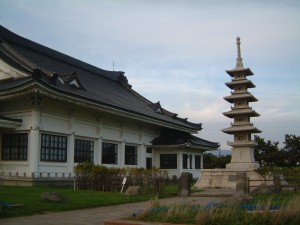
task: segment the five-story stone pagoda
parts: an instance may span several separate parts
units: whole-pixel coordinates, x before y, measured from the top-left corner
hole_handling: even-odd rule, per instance
[[[223,98],[233,105],[230,111],[222,113],[226,116],[235,120],[231,123],[231,127],[223,129],[222,131],[228,134],[234,135],[234,141],[228,143],[232,148],[232,156],[231,163],[227,164],[225,169],[206,169],[202,170],[198,180],[194,187],[196,188],[203,189],[225,188],[236,189],[237,185],[237,172],[245,172],[247,177],[251,180],[256,180],[255,185],[261,185],[263,178],[253,169],[258,168],[258,164],[255,162],[254,155],[254,149],[255,143],[251,138],[252,133],[261,133],[250,121],[250,118],[259,116],[259,114],[249,106],[249,103],[257,101],[257,99],[247,90],[256,86],[246,78],[254,73],[248,68],[244,68],[242,62],[240,46],[240,38],[237,36],[237,50],[238,54],[236,66],[233,70],[226,71],[232,78],[231,82],[225,84],[232,90],[231,95]]]
[[[250,121],[250,117],[256,117],[261,116],[249,106],[249,102],[253,102],[258,101],[249,91],[248,93],[248,88],[253,88],[256,86],[246,77],[254,74],[249,68],[244,68],[242,62],[240,44],[241,44],[239,36],[237,39],[237,54],[238,54],[236,66],[234,69],[225,71],[232,77],[231,82],[225,83],[229,88],[233,90],[230,96],[223,97],[225,100],[232,104],[231,110],[223,113],[227,117],[234,119],[233,123],[231,123],[231,127],[221,130],[225,133],[230,134],[234,136],[234,142],[227,142],[232,148],[232,156],[231,163],[227,164],[226,168],[230,169],[243,170],[249,170],[253,169],[258,168],[258,164],[255,162],[254,155],[254,150],[255,142],[251,138],[251,134],[256,133],[260,133],[261,131],[255,127],[253,125]]]

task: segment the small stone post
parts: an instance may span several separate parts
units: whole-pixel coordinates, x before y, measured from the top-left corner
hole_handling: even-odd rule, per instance
[[[239,193],[244,194],[248,194],[249,187],[248,180],[247,175],[246,177],[246,172],[237,172],[236,175],[236,192]]]
[[[190,186],[191,180],[191,174],[187,172],[183,172],[180,177],[178,181],[178,185],[179,195],[182,196],[188,196],[190,194],[191,190],[191,184]]]
[[[277,175],[274,175],[273,179],[274,185],[275,193],[280,193],[281,189],[280,177],[277,173]]]

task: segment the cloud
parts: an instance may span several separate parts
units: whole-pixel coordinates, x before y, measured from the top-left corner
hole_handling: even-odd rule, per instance
[[[10,29],[30,39],[107,70],[115,69],[125,71],[130,83],[135,90],[153,102],[160,101],[163,107],[195,122],[201,122],[205,125],[200,137],[214,140],[219,139],[226,146],[226,140],[231,140],[231,136],[223,133],[219,130],[230,125],[231,120],[221,114],[230,109],[230,104],[222,98],[230,93],[230,89],[223,84],[231,79],[224,70],[234,68],[236,55],[236,36],[241,36],[242,44],[242,56],[245,67],[250,67],[256,75],[249,77],[257,87],[251,91],[260,101],[251,105],[262,117],[252,119],[258,128],[262,127],[267,137],[277,137],[288,130],[288,126],[293,131],[300,133],[300,128],[295,128],[295,124],[299,124],[300,104],[299,76],[300,72],[300,58],[299,1],[251,1],[247,2],[234,0],[224,1],[210,0],[166,1],[122,0],[100,1],[81,1],[77,0],[67,1],[15,1],[1,0],[0,5],[1,21]],[[272,129],[275,123],[285,127],[281,129]]]

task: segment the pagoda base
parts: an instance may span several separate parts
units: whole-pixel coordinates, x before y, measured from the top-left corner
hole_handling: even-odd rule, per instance
[[[194,188],[201,189],[231,189],[236,190],[236,178],[237,172],[246,172],[246,176],[249,177],[249,180],[253,180],[253,182],[251,182],[251,185],[256,186],[258,186],[263,183],[269,183],[271,182],[265,180],[271,180],[269,179],[263,178],[263,177],[252,169],[247,170],[239,169],[203,169],[198,180],[194,186]]]
[[[231,150],[231,162],[225,166],[227,167],[225,168],[232,170],[245,170],[243,171],[251,170],[259,168],[259,164],[257,163],[256,162],[254,158],[254,147],[252,146],[245,146],[241,147],[233,147]]]

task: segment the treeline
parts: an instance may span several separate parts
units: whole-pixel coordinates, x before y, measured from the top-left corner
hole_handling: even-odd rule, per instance
[[[254,140],[258,143],[257,144],[254,149],[255,159],[259,164],[261,168],[264,167],[294,167],[299,166],[300,162],[300,136],[288,134],[285,135],[285,140],[283,143],[283,147],[279,148],[279,142],[267,140],[258,136],[254,136]]]
[[[226,166],[226,164],[230,163],[231,159],[231,155],[227,155],[225,156],[221,155],[217,156],[211,153],[207,152],[206,151],[203,155],[203,159],[204,165],[203,164],[204,169],[210,169],[221,168],[225,168]]]
[[[254,140],[258,143],[254,148],[254,152],[255,160],[260,164],[260,168],[281,167],[295,167],[300,165],[300,136],[288,134],[285,135],[285,140],[283,143],[283,147],[279,147],[279,142],[267,140],[258,136],[254,136]],[[206,151],[203,156],[204,165],[204,169],[225,168],[226,164],[230,163],[231,159],[231,155],[223,156],[217,156],[212,154]]]

